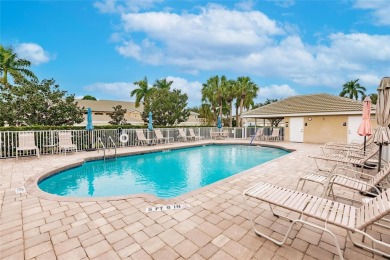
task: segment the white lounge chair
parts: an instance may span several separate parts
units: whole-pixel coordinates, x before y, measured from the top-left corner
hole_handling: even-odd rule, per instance
[[[73,151],[77,152],[77,147],[72,141],[72,137],[71,132],[59,132],[58,135],[58,145],[60,153],[62,153],[62,150],[65,154],[65,157],[68,151]]]
[[[19,150],[20,151],[28,151],[35,150],[36,153],[35,153],[38,158],[40,157],[40,155],[39,148],[36,146],[35,141],[34,132],[26,132],[22,133],[19,133],[18,136],[18,146],[16,149],[16,158],[18,159]]]
[[[299,179],[296,189],[298,188],[300,183],[303,182],[301,189],[303,189],[306,182],[312,182],[317,183],[323,186],[324,190],[324,195],[327,193],[328,196],[332,196],[334,200],[337,197],[348,199],[353,201],[354,199],[339,195],[335,194],[333,187],[338,186],[353,190],[358,191],[365,195],[371,196],[375,196],[380,193],[380,188],[384,186],[380,184],[383,182],[387,182],[387,186],[389,186],[390,168],[390,163],[387,164],[381,171],[374,175],[365,174],[361,172],[356,171],[350,168],[338,167],[333,171],[336,174],[333,174],[329,177],[315,173],[311,173]],[[351,173],[354,176],[346,176]],[[368,181],[363,180],[368,178]]]
[[[229,138],[229,130],[226,129],[222,131],[221,138],[223,139],[225,139]]]
[[[154,132],[156,136],[155,141],[156,143],[160,143],[160,144],[164,143],[168,143],[169,142],[169,138],[168,137],[164,137],[160,129],[155,129]]]
[[[200,141],[198,140],[202,140],[205,138],[202,136],[196,136],[193,129],[191,127],[189,130],[190,138],[191,138],[196,141],[196,140]]]
[[[178,134],[179,132],[178,139],[180,141],[187,141],[191,140],[191,137],[186,135],[185,131],[187,130],[179,128],[178,129]]]
[[[322,171],[326,171],[330,172],[334,170],[336,166],[340,165],[340,164],[344,165],[349,166],[361,167],[362,171],[364,167],[370,167],[368,162],[377,154],[379,150],[378,147],[372,149],[364,154],[358,154],[354,151],[349,152],[345,155],[337,153],[333,154],[319,155],[309,156],[309,157],[314,159],[318,170]],[[318,163],[318,161],[324,161],[327,163],[333,163],[333,165],[329,168],[321,168]]]
[[[137,141],[138,145],[146,145],[151,144],[151,145],[155,144],[156,139],[147,139],[144,134],[143,130],[136,130]]]
[[[255,233],[281,246],[286,242],[292,229],[294,224],[301,223],[330,234],[340,258],[343,259],[343,255],[338,241],[335,235],[328,227],[329,223],[345,229],[346,229],[349,238],[355,246],[389,257],[390,244],[375,238],[365,232],[367,227],[373,224],[390,213],[390,189],[381,193],[375,198],[360,207],[351,206],[331,200],[266,183],[259,183],[243,192],[244,201]],[[252,198],[269,204],[271,211],[275,216],[285,218],[291,221],[291,224],[287,230],[286,234],[282,240],[277,240],[256,229],[255,223],[252,217],[252,214],[247,202],[248,198]],[[276,214],[273,207],[280,207],[298,213],[299,216],[295,218],[288,218]],[[369,239],[373,242],[373,248],[369,247],[367,243],[361,243],[352,237],[352,233],[357,233]],[[315,222],[309,222],[311,219],[306,217],[311,217],[323,222],[323,226]],[[382,246],[382,251],[376,248],[376,244]],[[388,226],[381,223],[381,226]]]
[[[277,141],[281,140],[280,136],[279,135],[280,129],[278,128],[273,128],[272,130],[272,134],[269,136],[265,136],[268,141]]]
[[[264,140],[265,136],[264,135],[264,128],[258,128],[253,138],[253,140],[255,140],[259,141]]]

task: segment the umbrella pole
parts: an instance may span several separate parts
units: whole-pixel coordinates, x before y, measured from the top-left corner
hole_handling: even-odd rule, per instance
[[[364,136],[364,154],[365,156],[366,148],[366,136]]]
[[[379,147],[379,153],[378,168],[378,172],[379,172],[381,168],[381,164],[382,150],[382,144],[380,144]]]

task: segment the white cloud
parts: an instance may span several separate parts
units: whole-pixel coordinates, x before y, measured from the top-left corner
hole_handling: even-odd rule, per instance
[[[293,82],[304,86],[329,87],[338,88],[347,81],[357,78],[370,85],[377,78],[389,74],[390,46],[390,34],[380,35],[372,35],[364,33],[336,33],[328,35],[321,35],[321,43],[311,45],[305,42],[299,35],[299,28],[292,28],[293,25],[282,25],[276,21],[269,18],[263,13],[258,11],[248,11],[230,10],[220,5],[209,4],[204,7],[198,9],[197,13],[183,12],[184,13],[159,12],[121,13],[122,25],[121,38],[116,48],[121,55],[144,63],[163,66],[169,65],[180,68],[182,72],[196,75],[203,71],[232,71],[238,74],[255,75],[263,77],[275,77]]]
[[[35,43],[20,43],[22,44],[18,44],[15,48],[15,52],[17,53],[18,57],[24,59],[29,60],[32,64],[37,65],[44,63],[47,63],[50,59],[50,54],[46,51],[39,45]]]
[[[239,2],[236,4],[235,3],[236,8],[246,11],[252,10],[255,4],[256,3],[252,0],[246,0]]]
[[[354,7],[358,9],[360,9],[371,10],[371,14],[374,20],[374,23],[378,25],[387,26],[385,25],[390,25],[390,4],[388,0],[355,0]]]
[[[233,10],[228,10],[218,5],[210,5],[202,9],[198,14],[185,13],[181,15],[174,13],[158,12],[130,13],[122,14],[123,28],[130,36],[134,32],[142,32],[147,36],[138,43],[134,40],[122,44],[116,48],[122,55],[132,57],[140,61],[149,60],[156,64],[162,62],[181,66],[191,70],[200,67],[207,69],[207,67],[214,68],[214,64],[203,63],[211,58],[217,62],[223,62],[226,58],[246,55],[269,44],[273,41],[269,36],[280,35],[284,33],[283,29],[262,13],[257,11],[240,12]],[[137,48],[141,50],[141,56],[135,56],[133,51]],[[127,51],[130,43],[131,48]]]
[[[287,8],[294,5],[295,4],[295,0],[269,0],[267,1],[273,2],[278,6],[282,7]]]
[[[104,0],[99,2],[99,1],[94,3],[94,5],[100,12],[105,13],[121,13],[129,11],[132,12],[138,12],[141,10],[145,9],[149,9],[153,7],[158,3],[163,2],[163,0],[126,0],[122,1],[116,0]]]
[[[90,95],[94,96],[98,99],[106,99],[110,100],[111,99],[125,101],[135,101],[134,97],[130,98],[130,92],[137,87],[133,83],[123,82],[116,82],[108,83],[98,82],[84,87],[83,90],[87,93],[84,95]]]
[[[290,96],[293,96],[298,95],[297,91],[288,85],[269,85],[271,86],[261,87],[260,88],[259,94],[257,100],[261,100],[263,101],[267,99],[277,99],[286,98]]]
[[[167,79],[167,81],[173,81],[171,88],[172,89],[179,89],[183,92],[181,93],[186,93],[188,96],[188,105],[189,107],[198,106],[201,104],[201,100],[202,96],[201,91],[202,87],[202,83],[198,81],[189,82],[188,80],[180,77],[169,76],[165,79]]]

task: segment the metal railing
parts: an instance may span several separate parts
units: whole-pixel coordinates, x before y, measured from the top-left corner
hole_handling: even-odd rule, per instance
[[[91,148],[98,149],[103,147],[108,149],[113,148],[127,147],[136,146],[137,141],[135,129],[97,129],[92,131],[80,130],[48,130],[26,131],[0,131],[0,158],[9,158],[16,157],[16,149],[19,144],[19,133],[28,132],[34,132],[35,145],[39,148],[41,155],[51,154],[55,154],[59,153],[58,144],[58,133],[63,132],[70,132],[72,137],[72,143],[77,146],[77,151],[83,151]],[[223,127],[223,130],[228,130],[229,134],[228,138],[239,139],[246,139],[251,137],[255,132],[255,127],[249,127],[245,128],[239,127]],[[213,127],[191,127],[194,131],[195,135],[203,137],[205,139],[211,139],[210,134],[211,131],[219,131],[220,129]],[[178,142],[178,132],[177,128],[161,128],[160,130],[165,138],[171,142]],[[150,139],[156,138],[154,131],[150,131],[144,128],[144,136]],[[33,150],[24,152],[21,156],[25,156],[33,154]],[[183,127],[186,131],[187,135],[189,135],[187,127]],[[264,133],[271,133],[271,129]]]
[[[111,142],[111,144],[113,144],[115,151],[115,158],[117,158],[117,148],[115,143],[111,137],[110,135],[108,138]]]
[[[105,150],[105,146],[100,137],[98,139],[98,143],[101,144],[103,151],[103,158],[105,161],[106,157]],[[99,153],[99,148],[98,151]]]

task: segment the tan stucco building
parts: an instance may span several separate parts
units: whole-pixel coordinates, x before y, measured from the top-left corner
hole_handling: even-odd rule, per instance
[[[282,120],[284,129],[284,140],[294,142],[316,143],[337,142],[347,143],[356,142],[362,142],[364,138],[357,134],[357,130],[362,120],[362,110],[363,102],[341,97],[328,94],[310,94],[290,97],[274,103],[245,112],[241,117],[249,119],[249,118],[262,121],[265,119],[277,119]],[[373,129],[377,128],[374,112],[374,107],[372,107],[371,121]]]
[[[110,114],[112,114],[114,110],[113,107],[120,105],[122,106],[122,109],[126,109],[125,117],[126,121],[132,125],[144,125],[144,121],[142,119],[141,114],[143,110],[142,104],[137,109],[135,106],[135,102],[131,102],[110,100],[99,100],[95,101],[91,100],[75,100],[78,104],[78,106],[85,109],[84,121],[78,125],[87,125],[86,112],[86,108],[91,108],[92,112],[92,119],[94,125],[108,125],[111,120]]]
[[[191,111],[190,110],[190,115],[187,120],[187,121],[179,123],[178,125],[181,126],[200,126],[202,123],[201,119],[199,117],[199,113],[198,113]]]

